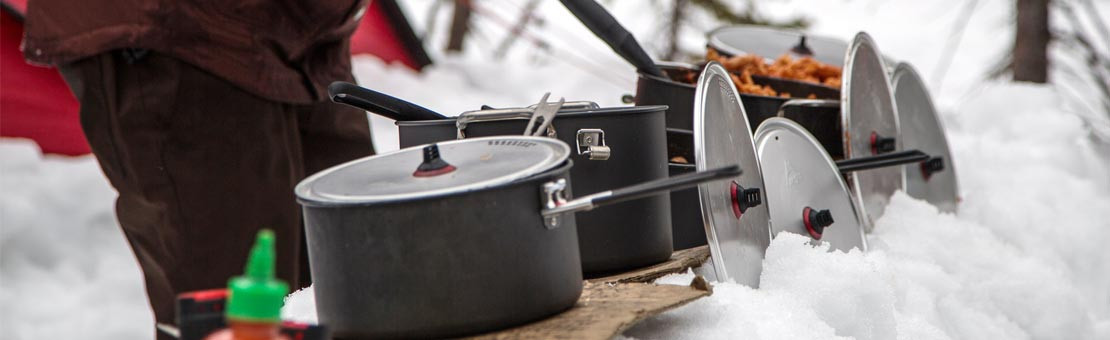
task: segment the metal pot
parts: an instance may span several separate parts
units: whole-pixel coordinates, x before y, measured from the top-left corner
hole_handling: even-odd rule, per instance
[[[569,103],[574,109],[567,109],[556,114],[547,132],[549,137],[557,138],[576,148],[569,157],[577,163],[570,173],[576,192],[591,192],[607,190],[640,182],[668,177],[664,124],[665,106],[651,106],[608,108]],[[581,213],[577,215],[582,267],[588,278],[667,261],[673,252],[671,229],[670,200],[666,194],[616,205],[600,211]],[[494,109],[462,113],[457,119],[421,121],[398,121],[400,145],[405,147],[466,137],[516,135],[523,131],[530,115],[529,109]]]
[[[695,157],[697,170],[709,169],[724,164],[743,164],[747,170],[744,175],[731,181],[699,184],[698,193],[707,239],[713,258],[713,274],[720,280],[731,280],[754,287],[758,285],[764,253],[772,238],[780,231],[794,232],[831,243],[835,249],[848,250],[855,248],[867,250],[853,195],[849,194],[842,176],[879,168],[896,168],[928,159],[928,155],[919,151],[893,152],[877,156],[855,158],[834,163],[809,133],[792,121],[781,118],[771,118],[762,123],[753,138],[737,92],[727,71],[715,62],[709,64],[699,79],[695,108]]]
[[[872,39],[864,32],[856,36],[847,52],[840,101],[794,100],[783,104],[780,116],[796,121],[817,137],[821,144],[825,146],[834,159],[851,159],[885,154],[903,150],[898,114],[882,57]],[[871,232],[875,220],[882,216],[890,196],[904,187],[903,167],[888,167],[848,173],[848,181],[866,230]],[[832,120],[834,110],[839,110]],[[834,146],[840,144],[840,149]]]
[[[641,73],[638,82],[636,100],[637,105],[668,103],[667,120],[668,127],[667,131],[668,157],[681,157],[691,164],[695,161],[693,149],[694,137],[691,128],[693,124],[695,85],[685,83],[688,79],[680,81],[651,76]],[[697,195],[696,189],[671,192],[672,233],[674,238],[674,249],[685,249],[706,244],[704,225],[701,214],[693,213],[700,210],[697,200],[687,199]],[[782,105],[791,99],[785,98],[745,94],[738,94],[741,104],[754,134],[754,128],[767,119],[777,116]],[[778,90],[794,93],[812,93],[822,98],[839,98],[839,92],[832,88],[794,81],[769,77],[752,77],[760,85],[769,85]],[[660,64],[661,69],[670,76],[680,79],[700,76],[702,70],[693,68],[693,66],[674,63]],[[682,173],[687,166],[680,164],[670,164],[671,173]],[[839,119],[839,109],[836,109],[834,119]]]
[[[691,81],[696,79],[701,74],[701,69],[689,64],[662,62],[657,65],[668,76],[664,78],[643,73],[639,73],[634,101],[635,105],[666,105],[670,108],[667,113],[667,127],[669,131],[690,133],[693,129],[693,109],[695,86]],[[829,99],[839,98],[839,91],[829,87],[770,77],[753,76],[753,80],[760,85],[768,85],[781,92],[806,95],[813,94],[818,98]],[[740,94],[746,114],[755,127],[764,120],[776,116],[783,103],[787,102],[790,98],[775,97],[749,94]]]
[[[570,147],[557,140],[539,137],[507,136],[454,141],[407,149],[352,161],[317,173],[302,181],[295,190],[304,211],[310,266],[314,279],[317,313],[321,322],[329,326],[337,338],[452,337],[509,327],[546,317],[573,306],[583,288],[574,213],[739,174],[736,165],[675,178],[668,178],[570,200]]]
[[[599,108],[592,102],[561,102],[557,105],[549,105],[546,95],[541,103],[527,108],[488,109],[466,112],[455,118],[449,118],[406,101],[347,83],[337,82],[329,86],[329,94],[334,101],[362,108],[397,120],[401,147],[476,136],[519,135],[523,131],[554,137],[577,147],[571,158],[580,164],[572,171],[576,189],[581,192],[593,192],[667,176],[663,121],[666,106],[650,106],[627,108]],[[584,213],[579,216],[583,268],[587,275],[594,276],[649,265],[667,260],[673,251],[669,222],[669,199],[666,194],[619,205],[605,211]]]
[[[862,224],[840,167],[810,133],[793,121],[782,118],[771,118],[759,126],[755,135],[755,141],[768,191],[767,197],[770,216],[772,222],[771,235],[775,236],[783,230],[829,243],[832,249],[848,252],[853,249],[868,250]]]
[[[905,149],[917,149],[932,155],[931,159],[920,164],[908,165],[905,170],[906,180],[905,191],[909,196],[925,200],[945,212],[955,212],[959,201],[959,190],[952,157],[941,120],[932,102],[931,98],[923,81],[909,64],[901,63],[896,66],[892,79],[895,101],[898,108],[900,129]]]
[[[718,28],[710,32],[707,37],[707,45],[723,55],[731,56],[736,55],[753,54],[769,58],[776,58],[781,54],[789,52],[798,55],[810,56],[819,61],[827,64],[838,65],[843,64],[845,52],[848,48],[848,43],[838,39],[820,36],[809,35],[801,31],[750,25],[738,25]]]

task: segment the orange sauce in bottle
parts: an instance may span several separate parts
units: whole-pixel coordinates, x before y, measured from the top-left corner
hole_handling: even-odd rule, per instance
[[[281,323],[261,322],[233,321],[229,320],[229,327],[224,329],[219,330],[205,337],[204,340],[291,340],[290,338],[280,333]]]

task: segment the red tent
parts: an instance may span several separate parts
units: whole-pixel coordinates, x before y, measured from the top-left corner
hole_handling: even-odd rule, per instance
[[[388,62],[400,62],[418,71],[432,62],[424,50],[422,42],[415,34],[401,9],[395,0],[373,0],[362,19],[359,27],[352,37],[351,46],[352,54],[369,54],[374,55]]]
[[[29,138],[36,141],[44,152],[68,155],[77,155],[89,153],[90,151],[78,121],[78,103],[56,69],[31,66],[25,62],[19,47],[23,35],[22,16],[26,7],[26,0],[7,1],[3,0],[3,9],[0,13],[0,83],[0,136]]]
[[[72,155],[86,154],[90,151],[79,124],[78,104],[56,69],[31,66],[25,62],[19,48],[23,34],[23,18],[28,0],[0,0],[0,84],[0,136],[29,138],[36,141],[45,153]],[[352,39],[351,49],[353,54],[368,54],[375,55],[389,62],[398,62],[417,70],[431,63],[419,39],[415,34],[395,0],[373,0]]]

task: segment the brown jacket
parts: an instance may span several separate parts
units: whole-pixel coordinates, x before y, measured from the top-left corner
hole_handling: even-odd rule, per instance
[[[115,49],[128,48],[150,49],[179,59],[217,75],[251,93],[279,102],[303,104],[324,100],[328,83],[337,80],[351,80],[349,39],[366,9],[367,0],[31,0],[28,4],[23,52],[28,61],[41,64],[59,65]]]

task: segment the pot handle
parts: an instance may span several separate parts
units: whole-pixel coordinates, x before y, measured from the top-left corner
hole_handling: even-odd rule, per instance
[[[338,81],[330,84],[328,90],[329,96],[333,102],[349,105],[358,108],[398,121],[410,121],[447,119],[447,117],[418,105],[402,100],[398,98],[352,84],[347,82]]]
[[[667,78],[647,53],[636,40],[612,15],[594,0],[561,0],[562,4],[592,32],[623,58],[637,68],[640,72],[662,78]]]
[[[655,180],[613,190],[593,194],[568,201],[566,201],[563,192],[567,183],[562,179],[547,183],[543,186],[543,199],[545,206],[541,212],[544,217],[549,219],[560,214],[591,210],[597,207],[660,194],[666,192],[688,188],[706,182],[730,178],[740,175],[742,171],[738,164],[714,169]],[[554,226],[549,223],[549,228]]]
[[[779,117],[785,117],[785,112],[788,108],[799,107],[835,108],[840,107],[840,101],[833,99],[792,99],[783,103],[779,108],[777,115]]]
[[[466,138],[465,130],[470,123],[515,119],[530,119],[538,105],[533,104],[527,107],[519,108],[494,108],[487,106],[483,106],[480,110],[468,111],[461,113],[456,120],[457,139],[461,139]],[[601,107],[597,104],[589,101],[573,101],[564,103],[560,110],[577,109],[597,109]],[[553,137],[554,129],[549,125],[547,129],[548,137]]]
[[[886,167],[912,163],[930,161],[930,156],[923,152],[918,150],[905,150],[907,151],[894,152],[881,155],[849,159],[836,162],[838,169],[842,174],[857,171]]]

